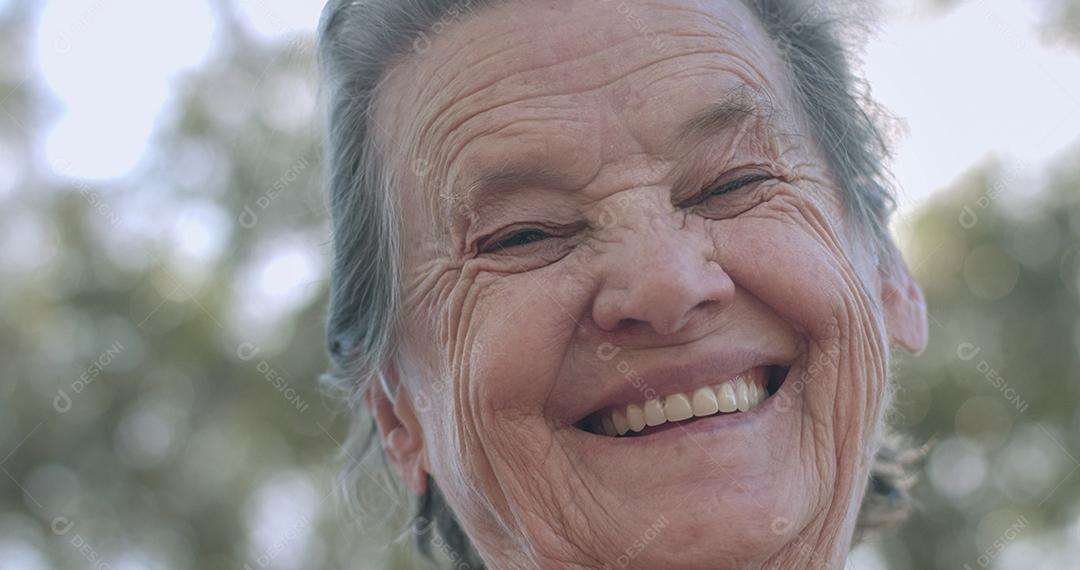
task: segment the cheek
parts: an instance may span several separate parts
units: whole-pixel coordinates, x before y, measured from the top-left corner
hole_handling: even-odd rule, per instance
[[[740,217],[718,224],[716,239],[724,247],[718,248],[719,262],[728,271],[734,282],[777,312],[779,316],[799,330],[809,342],[811,348],[803,373],[812,366],[811,382],[818,378],[835,378],[836,384],[827,389],[805,391],[820,400],[815,407],[820,415],[830,415],[839,398],[858,397],[862,400],[854,409],[873,416],[885,384],[886,339],[881,313],[866,279],[852,259],[836,206],[829,202],[817,203],[792,193],[801,191],[793,188],[790,193],[782,193]]]
[[[448,305],[456,307],[457,325],[449,330],[442,347],[450,356],[451,380],[438,416],[448,420],[432,437],[433,471],[463,523],[474,530],[497,521],[519,520],[518,510],[544,514],[540,519],[556,520],[566,502],[582,504],[584,500],[567,500],[584,484],[568,475],[574,471],[556,440],[556,436],[546,412],[577,326],[585,290],[572,281],[576,278],[556,266],[520,275],[479,274],[470,280],[462,279],[455,289],[469,292]],[[543,529],[524,533],[534,540]],[[476,501],[478,488],[485,500]],[[491,528],[489,533],[505,532]]]
[[[503,275],[480,272],[467,266],[447,296],[438,328],[441,361],[450,363],[445,388],[437,395],[446,424],[437,437],[449,437],[462,455],[469,455],[467,449],[482,450],[482,454],[463,457],[477,469],[491,469],[491,465],[476,465],[499,459],[518,462],[521,451],[543,445],[551,436],[543,412],[552,392],[576,325],[575,307],[581,304],[561,275],[554,270],[544,269],[520,275]]]
[[[469,318],[471,334],[474,338],[467,381],[476,401],[495,417],[514,421],[541,417],[550,399],[575,331],[581,318],[585,295],[570,275],[557,264],[528,273],[504,276],[490,283],[478,297],[473,314]]]
[[[851,292],[851,274],[842,252],[836,246],[835,234],[826,226],[809,220],[798,208],[779,203],[783,199],[776,198],[735,219],[721,223],[722,230],[716,232],[718,261],[736,284],[764,302],[790,323],[812,338],[822,339],[836,336],[842,311]]]

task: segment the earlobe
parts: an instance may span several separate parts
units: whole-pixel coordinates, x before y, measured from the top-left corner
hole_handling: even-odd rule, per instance
[[[368,404],[375,421],[383,448],[390,463],[410,491],[418,495],[423,495],[427,489],[428,470],[422,430],[416,414],[411,395],[403,383],[394,381],[398,391],[393,398],[386,392],[383,382],[374,382],[369,385],[366,396]]]
[[[891,342],[902,346],[911,353],[918,354],[924,350],[928,341],[928,331],[926,302],[920,287],[914,279],[900,253],[894,246],[890,246],[891,259],[883,271],[881,295]]]

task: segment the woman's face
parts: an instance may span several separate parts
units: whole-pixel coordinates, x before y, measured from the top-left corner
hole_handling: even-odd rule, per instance
[[[742,566],[766,562],[832,566],[845,554],[868,473],[883,403],[890,338],[917,350],[923,342],[922,299],[899,261],[883,275],[866,237],[846,219],[841,198],[795,102],[780,58],[750,12],[737,2],[596,2],[564,0],[505,4],[464,20],[444,19],[421,41],[413,57],[393,68],[379,96],[375,120],[404,204],[404,294],[408,334],[399,368],[389,371],[403,390],[395,405],[376,394],[371,399],[387,453],[405,481],[419,494],[431,473],[473,541],[493,566],[691,568]]]

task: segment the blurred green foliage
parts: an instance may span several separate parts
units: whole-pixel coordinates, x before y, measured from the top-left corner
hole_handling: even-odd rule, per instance
[[[924,355],[900,357],[890,423],[920,442],[931,442],[922,480],[914,490],[921,506],[911,524],[879,545],[891,561],[890,568],[962,568],[966,567],[1075,568],[1080,538],[1080,416],[1076,404],[1080,399],[1080,160],[1075,156],[1047,175],[1047,190],[1034,196],[1027,189],[1031,181],[993,162],[976,169],[900,225],[906,256],[928,298],[931,341]],[[994,542],[1004,545],[1016,542],[1006,559]]]
[[[319,186],[318,117],[310,114],[316,91],[310,38],[269,45],[241,41],[184,82],[174,112],[155,139],[155,152],[130,179],[98,185],[51,175],[31,166],[36,127],[50,111],[19,62],[27,60],[24,24],[17,11],[1,24],[0,49],[7,63],[0,68],[0,140],[23,167],[15,193],[1,194],[0,232],[3,236],[0,339],[0,568],[344,568],[413,567],[416,563],[401,546],[391,547],[394,499],[378,491],[387,482],[371,472],[377,515],[356,525],[331,494],[344,423],[316,386],[325,362],[322,334],[327,246],[326,218]],[[930,307],[930,348],[919,357],[899,358],[891,423],[920,442],[933,442],[917,492],[921,506],[909,526],[870,545],[892,568],[1075,567],[1080,541],[1080,317],[1080,154],[1046,174],[1046,190],[1033,195],[1007,165],[985,164],[897,225],[907,258],[924,287]]]

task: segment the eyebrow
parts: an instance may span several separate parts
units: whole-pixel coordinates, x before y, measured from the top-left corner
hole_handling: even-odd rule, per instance
[[[540,164],[528,159],[511,159],[502,163],[484,166],[477,175],[470,177],[468,182],[462,187],[460,198],[470,209],[480,210],[490,203],[489,197],[507,196],[515,190],[530,188],[545,188],[554,189],[571,187],[572,183],[567,173],[553,168],[549,165]],[[454,204],[449,204],[451,210]]]
[[[730,89],[681,124],[667,143],[667,148],[675,149],[687,144],[709,139],[752,118],[767,118],[772,115],[774,108],[770,100],[754,89],[744,85]]]
[[[568,181],[566,174],[545,165],[538,164],[528,161],[517,163],[510,161],[511,163],[485,167],[464,187],[464,195],[470,199],[488,194],[495,190],[533,186],[556,187],[566,186]]]

